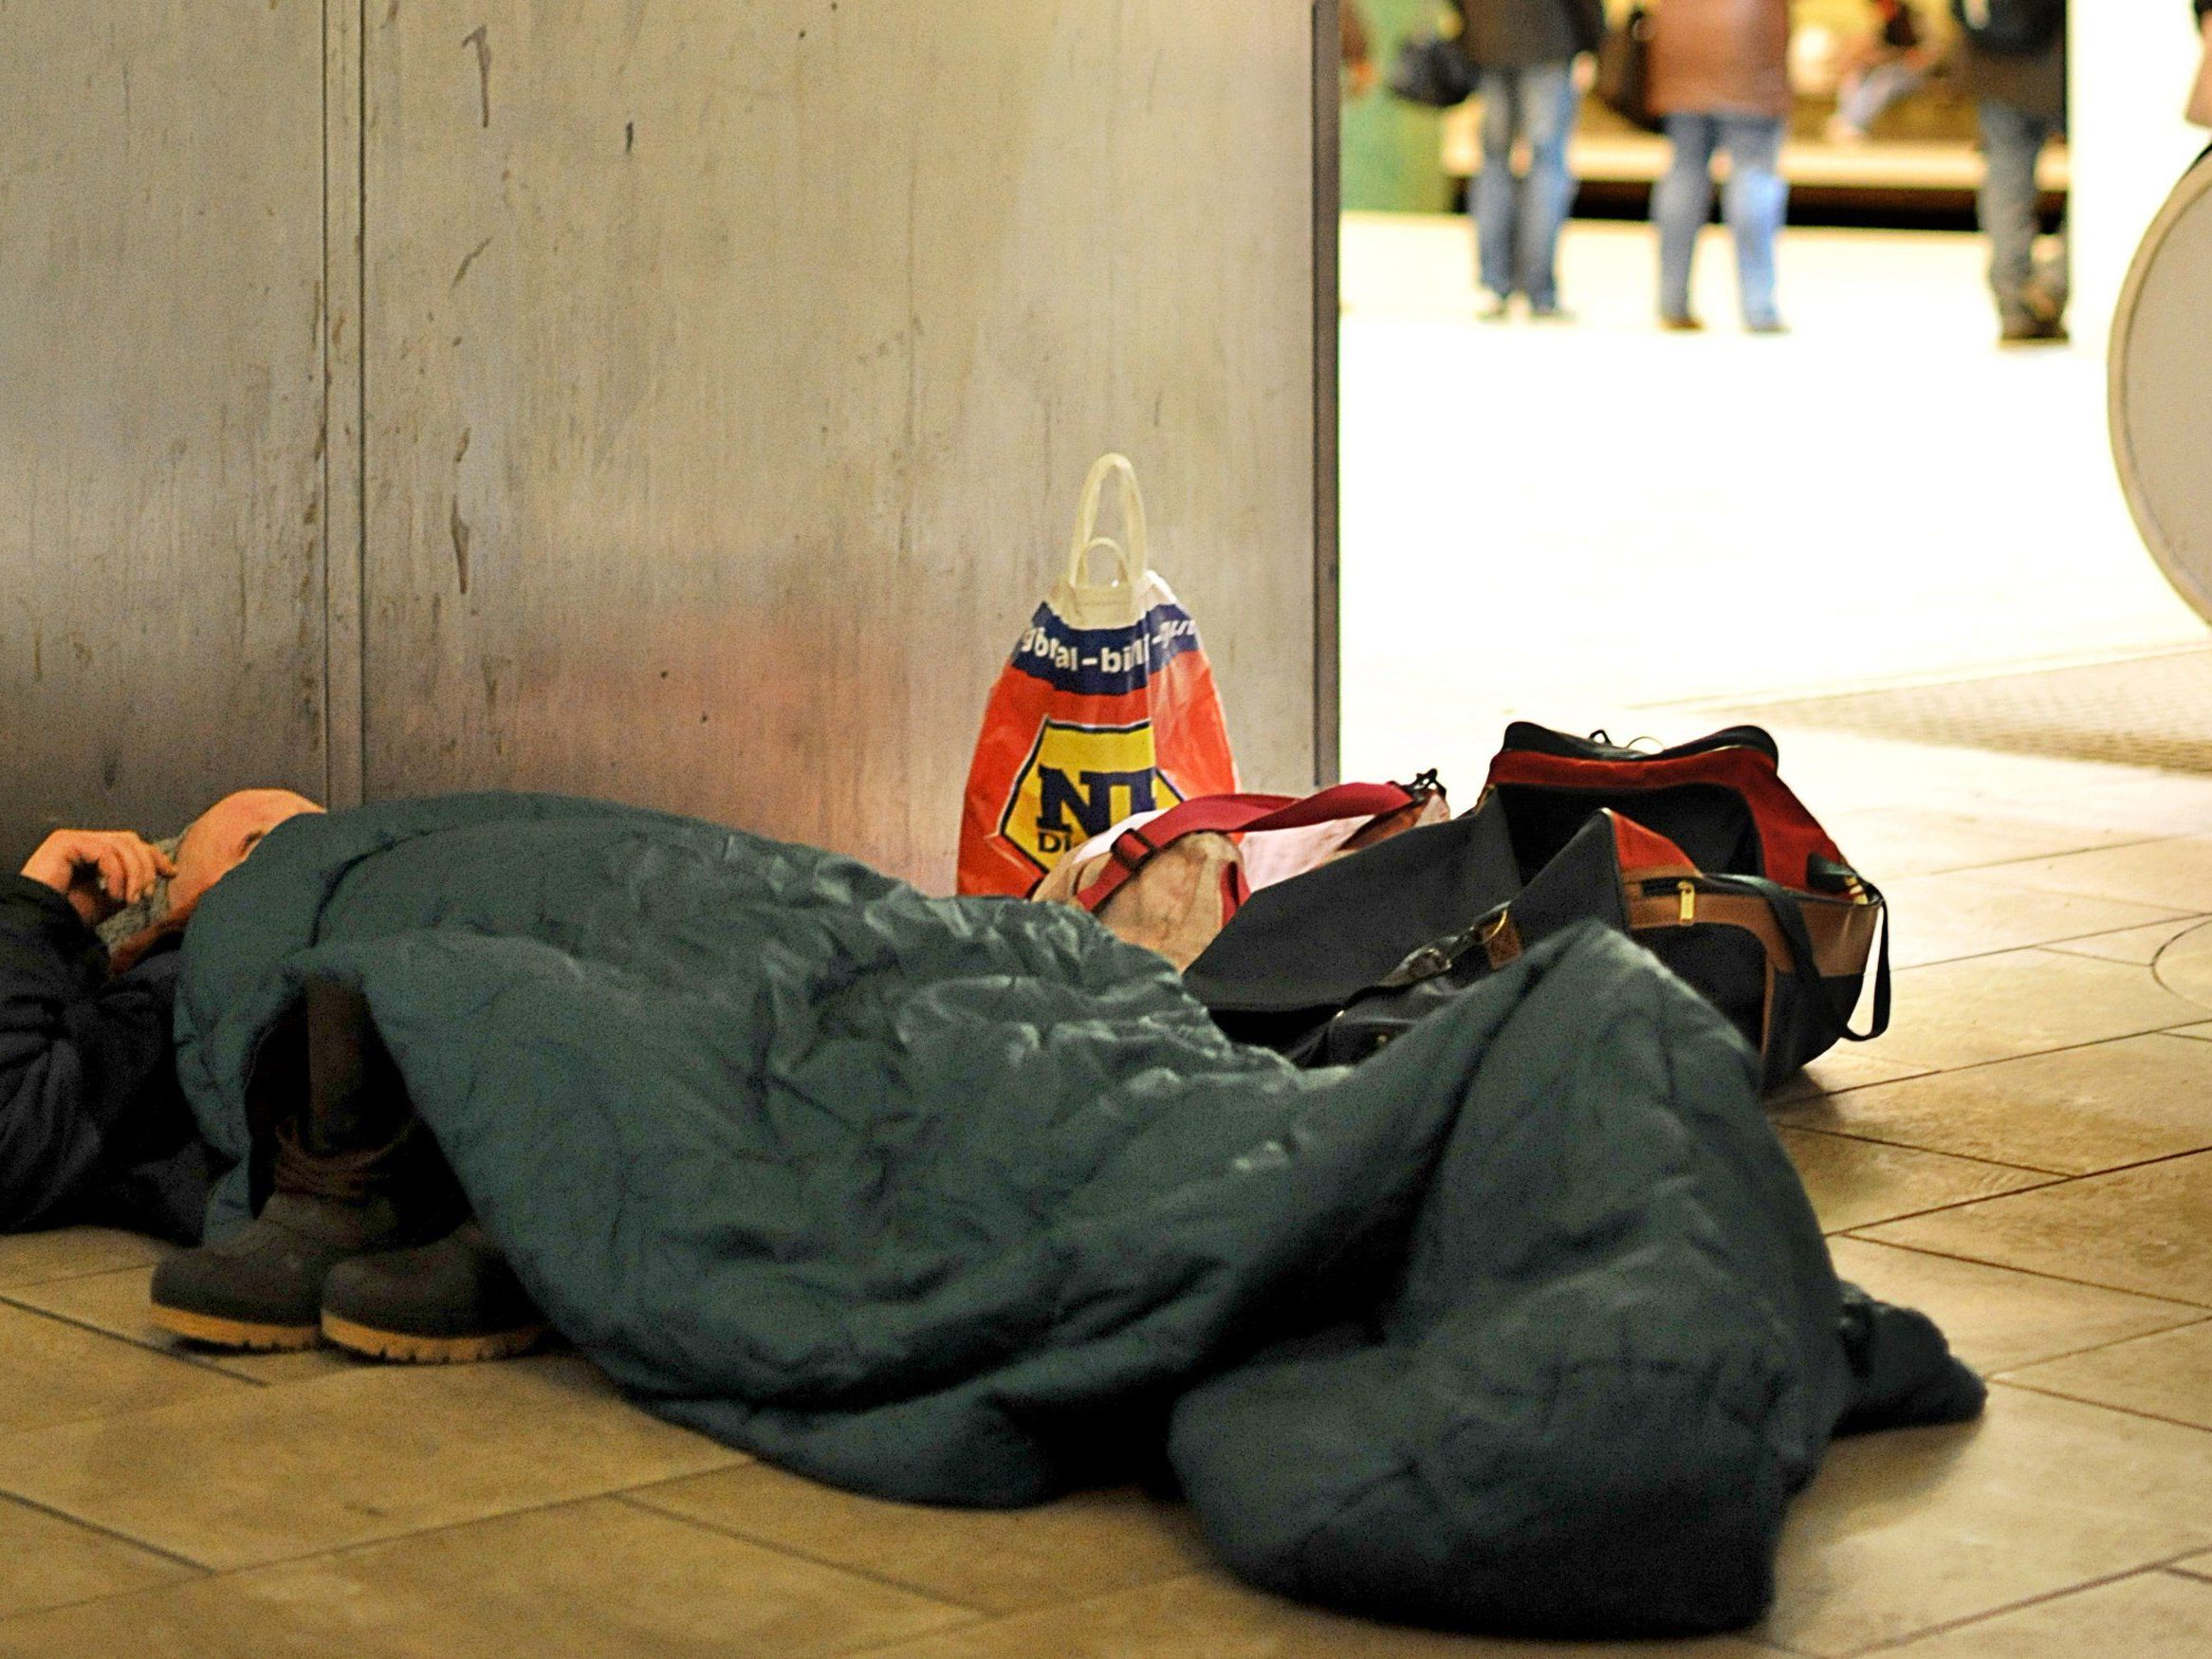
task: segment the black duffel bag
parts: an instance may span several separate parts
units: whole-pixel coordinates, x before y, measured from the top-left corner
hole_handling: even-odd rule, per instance
[[[1475,810],[1451,822],[1419,829],[1255,894],[1185,974],[1188,986],[1229,1033],[1311,1064],[1355,1063],[1540,939],[1580,919],[1596,918],[1635,938],[1714,1004],[1760,1055],[1764,1084],[1777,1085],[1840,1039],[1866,1041],[1888,1027],[1889,997],[1887,927],[1881,894],[1853,871],[1776,773],[1773,740],[1756,728],[1738,728],[1675,749],[1650,754],[1516,724]],[[1871,1023],[1863,1032],[1849,1025],[1878,940]]]

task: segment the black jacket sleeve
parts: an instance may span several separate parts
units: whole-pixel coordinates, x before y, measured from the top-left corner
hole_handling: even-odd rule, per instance
[[[177,964],[173,950],[111,979],[101,944],[61,894],[28,877],[0,874],[0,1231],[18,1231],[106,1216],[119,1175],[151,1156],[175,1152],[184,1108],[175,1077],[171,1025]]]

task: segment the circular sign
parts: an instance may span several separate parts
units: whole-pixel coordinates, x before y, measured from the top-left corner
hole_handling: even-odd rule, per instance
[[[2212,622],[2212,156],[2185,175],[2147,231],[2126,280],[2116,311],[2110,358],[2109,403],[2112,448],[2123,489],[2140,532],[2169,582],[2199,614]]]

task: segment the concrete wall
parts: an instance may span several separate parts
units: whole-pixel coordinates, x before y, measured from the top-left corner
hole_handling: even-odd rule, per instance
[[[1051,573],[1083,470],[1106,447],[1130,452],[1146,483],[1156,557],[1202,622],[1248,776],[1296,786],[1317,771],[1316,644],[1332,611],[1317,581],[1317,388],[1333,331],[1315,327],[1313,8],[1300,0],[1191,9],[1165,0],[538,0],[216,7],[47,0],[0,12],[0,536],[12,581],[0,635],[0,856],[59,819],[169,826],[221,786],[273,779],[345,801],[462,787],[546,787],[640,801],[842,848],[935,886],[949,885],[959,790],[984,693]]]

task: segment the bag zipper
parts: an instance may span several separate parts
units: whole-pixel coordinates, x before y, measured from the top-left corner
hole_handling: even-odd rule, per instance
[[[1706,876],[1694,880],[1671,876],[1641,879],[1636,890],[1645,898],[1674,894],[1679,900],[1677,925],[1690,925],[1696,921],[1696,902],[1699,893],[1740,896],[1743,890],[1733,885],[1727,876]],[[1830,894],[1792,888],[1787,891],[1801,901],[1834,903],[1842,900],[1860,907],[1872,903],[1871,894],[1854,876],[1841,893]]]

